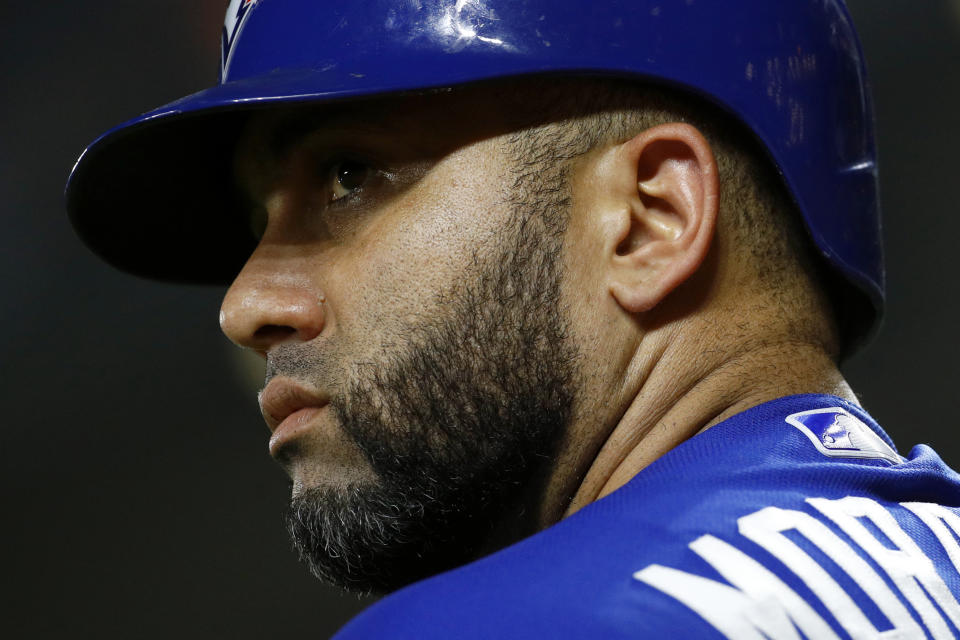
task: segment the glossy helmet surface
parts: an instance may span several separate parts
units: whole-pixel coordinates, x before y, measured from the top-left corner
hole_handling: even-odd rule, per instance
[[[812,239],[827,263],[869,301],[855,333],[862,339],[877,326],[885,297],[872,106],[860,45],[843,0],[356,0],[342,4],[309,0],[231,0],[224,26],[220,82],[215,86],[144,114],[105,133],[85,150],[72,172],[66,191],[69,216],[84,242],[113,266],[142,276],[173,281],[223,283],[237,274],[255,244],[232,202],[231,154],[245,113],[251,108],[287,103],[338,101],[542,73],[629,78],[665,84],[694,93],[741,120],[764,146],[797,204]]]

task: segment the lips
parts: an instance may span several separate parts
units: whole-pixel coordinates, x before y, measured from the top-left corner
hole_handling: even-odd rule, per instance
[[[319,409],[329,404],[329,399],[323,395],[301,386],[286,378],[274,378],[259,395],[259,400],[261,412],[271,432],[276,433],[282,424],[296,414],[313,413],[305,410]]]

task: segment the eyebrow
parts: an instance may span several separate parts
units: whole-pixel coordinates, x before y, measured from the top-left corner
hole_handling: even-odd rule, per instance
[[[339,129],[347,129],[372,133],[388,133],[396,129],[396,124],[388,124],[394,116],[381,109],[359,108],[354,104],[352,109],[345,105],[335,106],[321,108],[297,110],[282,117],[272,126],[267,138],[269,148],[274,157],[284,157],[294,147],[307,136],[321,129],[333,132]]]

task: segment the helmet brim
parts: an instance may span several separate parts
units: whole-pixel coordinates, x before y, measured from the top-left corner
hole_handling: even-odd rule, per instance
[[[129,273],[151,279],[206,284],[227,284],[238,272],[257,243],[236,199],[232,160],[245,123],[252,111],[306,103],[319,105],[357,99],[428,92],[441,87],[504,79],[502,63],[488,78],[465,72],[460,80],[455,70],[424,66],[422,77],[405,76],[402,83],[393,78],[328,70],[270,74],[266,76],[222,84],[191,95],[133,119],[106,132],[87,147],[72,170],[65,192],[68,216],[83,242],[107,263]],[[513,76],[545,72],[547,66],[534,63],[515,68]]]

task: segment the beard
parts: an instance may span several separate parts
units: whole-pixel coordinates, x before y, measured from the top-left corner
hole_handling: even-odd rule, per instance
[[[383,593],[470,561],[512,539],[492,541],[507,524],[514,540],[536,531],[536,525],[519,523],[526,503],[536,504],[572,414],[576,354],[569,344],[561,304],[561,233],[516,218],[485,256],[476,255],[465,286],[441,296],[443,318],[432,318],[402,329],[403,345],[380,355],[376,363],[355,366],[343,391],[331,400],[331,408],[343,432],[359,447],[376,475],[376,480],[342,487],[311,487],[295,493],[286,515],[287,527],[298,555],[318,578],[358,593]]]

